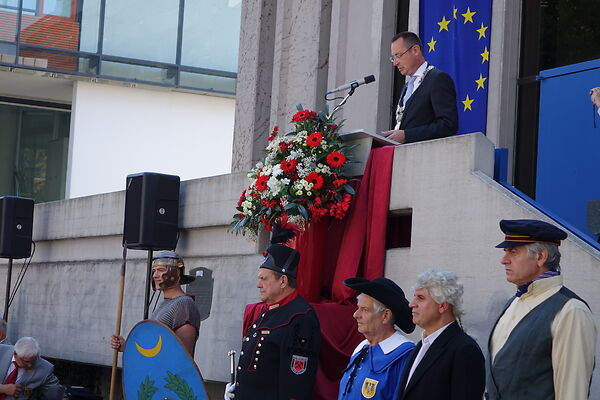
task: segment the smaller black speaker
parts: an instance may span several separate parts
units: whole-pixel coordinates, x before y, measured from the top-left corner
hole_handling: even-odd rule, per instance
[[[0,257],[17,259],[31,257],[34,202],[33,199],[10,196],[0,197]]]
[[[179,201],[180,178],[178,176],[145,172],[127,176],[123,243],[130,249],[159,250],[174,250],[176,246],[178,233]]]

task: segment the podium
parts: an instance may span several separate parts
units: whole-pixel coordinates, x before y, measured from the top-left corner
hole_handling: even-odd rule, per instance
[[[341,132],[339,135],[346,145],[353,148],[347,154],[352,162],[345,165],[342,170],[345,175],[351,177],[360,176],[364,174],[365,168],[371,149],[384,146],[392,146],[399,145],[399,143],[383,136],[365,131],[365,130],[361,129],[347,132]]]

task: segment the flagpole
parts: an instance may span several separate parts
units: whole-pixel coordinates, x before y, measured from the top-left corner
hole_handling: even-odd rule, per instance
[[[122,315],[124,289],[126,266],[127,245],[126,241],[123,245],[123,256],[121,268],[119,294],[116,326],[115,333],[118,337],[120,335]],[[113,356],[110,387],[109,396],[109,400],[114,400],[114,393],[116,381],[117,366],[119,349],[114,349]]]

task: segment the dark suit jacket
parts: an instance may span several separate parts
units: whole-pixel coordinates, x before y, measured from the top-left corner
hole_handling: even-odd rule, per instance
[[[397,400],[481,400],[485,389],[485,370],[484,357],[477,343],[461,329],[456,321],[444,330],[433,343],[415,370],[408,384],[406,384],[409,372],[422,345],[420,341],[413,351],[406,365],[400,381],[399,396]]]
[[[400,129],[405,131],[406,143],[410,143],[446,137],[458,133],[458,116],[455,85],[451,77],[446,73],[434,67],[427,74],[417,89],[410,97],[405,107]],[[400,99],[402,102],[403,94]]]
[[[53,399],[62,398],[63,392],[58,380],[53,374],[53,365],[49,362],[39,356],[32,368],[22,372],[16,383],[21,385],[23,389],[34,389],[41,388],[45,399]],[[13,354],[15,348],[11,345],[0,345],[0,385],[6,377],[11,361]],[[23,390],[17,399],[22,400],[28,400]],[[16,398],[7,396],[5,400],[13,400]]]

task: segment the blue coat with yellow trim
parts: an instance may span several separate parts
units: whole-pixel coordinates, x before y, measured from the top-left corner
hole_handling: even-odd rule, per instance
[[[338,400],[353,400],[366,399],[389,400],[397,398],[398,385],[410,352],[414,349],[415,345],[397,331],[389,338],[374,346],[369,346],[366,340],[359,344],[353,354],[341,380],[339,389]],[[356,375],[350,385],[350,381],[354,370]],[[361,362],[361,352],[366,352]]]
[[[320,344],[320,326],[313,308],[299,295],[288,303],[274,309],[261,311],[256,319],[244,334],[236,378],[235,400],[310,400],[316,375]]]

